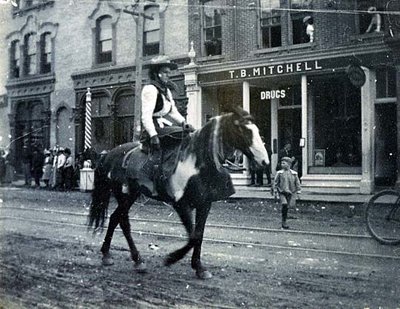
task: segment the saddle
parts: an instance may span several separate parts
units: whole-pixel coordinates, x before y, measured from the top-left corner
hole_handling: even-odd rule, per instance
[[[150,139],[147,133],[142,133],[140,141],[142,145],[131,150],[124,156],[122,166],[125,170],[128,178],[138,179],[140,183],[150,190],[152,195],[165,196],[169,196],[167,185],[168,179],[174,171],[178,161],[179,150],[183,139],[188,136],[188,132],[183,131],[181,127],[171,127],[158,134],[159,135],[161,146],[161,150],[151,153],[150,148]]]

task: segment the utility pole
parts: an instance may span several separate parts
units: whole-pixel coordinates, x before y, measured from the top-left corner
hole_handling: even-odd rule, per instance
[[[141,0],[136,0],[132,7],[132,12],[124,8],[123,12],[130,14],[134,17],[136,24],[136,47],[135,70],[135,95],[134,118],[134,128],[133,141],[138,141],[140,137],[141,129],[141,121],[140,117],[141,113],[141,101],[142,79],[143,52],[143,38],[144,22],[144,18],[153,19],[152,17],[148,16],[144,16],[144,6]]]

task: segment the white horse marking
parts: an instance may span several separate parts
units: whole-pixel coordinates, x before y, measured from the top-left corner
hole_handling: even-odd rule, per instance
[[[171,176],[170,181],[171,193],[177,202],[183,195],[187,184],[191,176],[198,175],[199,171],[195,166],[196,158],[194,154],[190,154],[184,161],[179,161],[176,169],[173,175]]]
[[[254,124],[249,124],[245,126],[252,131],[252,144],[250,147],[250,151],[253,153],[255,161],[259,164],[260,164],[261,166],[264,161],[267,165],[268,164],[270,163],[267,151],[266,150],[263,142],[259,133],[259,131],[256,125]]]

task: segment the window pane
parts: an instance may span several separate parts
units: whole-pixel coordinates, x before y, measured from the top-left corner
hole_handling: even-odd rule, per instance
[[[147,32],[145,31],[155,30],[160,28],[159,13],[159,7],[157,6],[150,6],[145,9],[145,16],[150,16],[154,19],[153,20],[145,18],[144,21],[144,31]]]
[[[335,172],[359,173],[360,169],[354,169],[354,167],[361,167],[361,93],[360,89],[353,86],[345,75],[339,75],[334,77],[322,77],[311,79],[312,91],[314,95],[314,123],[313,127],[314,137],[314,145],[313,154],[316,150],[319,154],[315,153],[318,158],[313,158],[311,166],[336,168]],[[319,160],[320,155],[324,157],[323,161]]]
[[[111,51],[112,49],[112,41],[110,40],[105,41],[101,42],[101,50],[99,51],[104,52]]]
[[[160,34],[159,30],[154,31],[145,33],[144,41],[146,44],[149,43],[155,43],[159,42],[159,38]]]

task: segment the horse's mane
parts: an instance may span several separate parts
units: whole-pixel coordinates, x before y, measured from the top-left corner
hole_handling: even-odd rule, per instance
[[[207,122],[205,126],[191,134],[190,138],[185,141],[182,145],[182,149],[183,151],[180,159],[183,160],[193,153],[197,156],[196,165],[199,169],[206,167],[214,166],[217,170],[221,170],[224,157],[225,156],[224,145],[222,137],[222,127],[229,115],[230,114],[211,118],[209,122]]]

